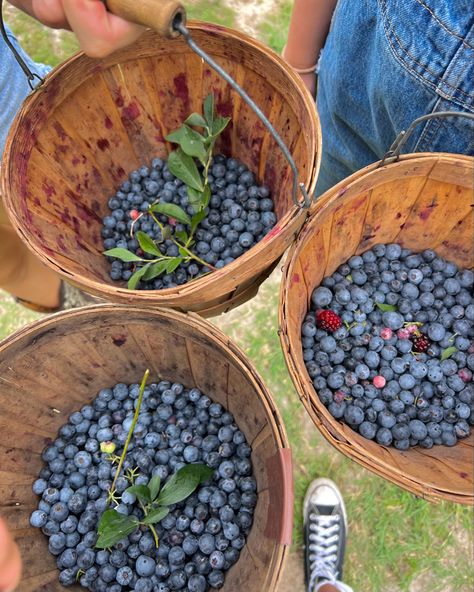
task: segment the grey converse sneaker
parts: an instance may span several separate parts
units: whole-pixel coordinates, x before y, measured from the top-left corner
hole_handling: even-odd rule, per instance
[[[347,533],[347,519],[344,503],[340,491],[330,479],[320,478],[313,481],[310,485],[305,496],[303,512],[304,522],[305,556],[305,569],[307,592],[317,592],[325,584],[331,584],[341,592],[352,592],[351,588],[341,582]]]

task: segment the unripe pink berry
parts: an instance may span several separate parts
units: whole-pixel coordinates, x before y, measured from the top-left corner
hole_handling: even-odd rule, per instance
[[[342,403],[345,399],[346,394],[342,391],[339,390],[334,393],[334,402],[337,403]]]
[[[406,328],[409,333],[409,334],[413,334],[419,332],[418,326],[414,324],[410,325],[409,324]]]
[[[380,375],[374,376],[373,383],[375,387],[380,389],[384,387],[386,383],[386,379],[382,376]]]
[[[459,370],[458,374],[461,379],[466,383],[470,382],[472,379],[472,373],[469,369],[465,368]]]
[[[140,215],[140,213],[135,209],[134,209],[129,212],[130,219],[131,218],[133,220],[137,220]]]
[[[403,340],[404,339],[409,339],[411,334],[410,333],[407,328],[401,328],[403,329],[399,329],[397,333],[398,338]]]
[[[393,336],[393,332],[391,328],[386,327],[381,330],[380,335],[384,340],[389,340]]]

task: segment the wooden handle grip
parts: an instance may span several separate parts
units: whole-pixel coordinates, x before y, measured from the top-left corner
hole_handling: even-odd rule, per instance
[[[174,23],[179,22],[186,23],[186,13],[182,4],[177,0],[106,0],[105,3],[110,12],[127,20],[154,30],[164,37],[171,38],[176,37],[180,34],[174,28]]]

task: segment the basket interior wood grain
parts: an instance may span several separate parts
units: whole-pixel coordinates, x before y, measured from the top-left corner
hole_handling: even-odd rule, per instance
[[[34,324],[3,342],[0,348],[0,513],[6,518],[20,546],[24,565],[24,576],[18,592],[58,591],[63,589],[58,582],[54,558],[48,552],[47,539],[40,531],[29,526],[29,516],[39,500],[30,489],[42,466],[41,453],[44,447],[57,437],[58,428],[66,422],[68,415],[93,399],[101,388],[110,387],[119,382],[139,382],[146,368],[151,370],[150,380],[167,379],[184,383],[188,387],[196,386],[229,410],[253,447],[252,458],[259,493],[254,524],[238,563],[229,571],[223,591],[233,592],[243,589],[253,592],[274,590],[280,575],[287,548],[265,535],[271,502],[275,501],[273,488],[279,486],[281,465],[273,463],[271,476],[268,463],[288,443],[277,411],[267,390],[256,373],[243,356],[219,331],[206,323],[171,311],[145,311],[134,308],[103,305],[54,316]]]
[[[242,293],[241,284],[265,279],[264,272],[285,252],[289,239],[304,221],[305,213],[294,206],[292,200],[293,176],[281,151],[268,131],[240,96],[180,39],[164,40],[148,31],[136,44],[99,61],[81,55],[72,58],[49,76],[43,87],[26,101],[14,125],[5,153],[3,191],[14,223],[29,245],[45,262],[77,284],[108,299],[168,305],[172,303],[193,310],[210,308]],[[218,114],[232,117],[232,122],[219,139],[217,150],[242,161],[258,174],[259,181],[269,185],[276,205],[278,226],[257,246],[220,272],[186,286],[149,293],[126,291],[124,282],[113,282],[108,275],[109,264],[102,254],[101,218],[109,212],[107,202],[131,171],[157,157],[167,158],[168,152],[176,147],[165,140],[166,135],[178,127],[192,111],[201,112],[203,99],[211,92],[215,95]],[[303,183],[313,189],[319,156],[320,133],[314,103],[296,74],[266,47],[242,34],[211,25],[190,26],[195,40],[246,89],[275,127],[292,153]]]
[[[343,423],[333,418],[317,396],[303,361],[300,333],[301,323],[308,309],[312,292],[323,280],[354,254],[360,254],[378,243],[396,242],[415,251],[430,248],[436,250],[438,254],[463,267],[473,268],[473,185],[474,159],[455,155],[412,155],[383,168],[368,167],[342,182],[326,194],[315,207],[311,218],[290,253],[282,284],[280,317],[283,335],[282,343],[289,369],[301,398],[315,423],[329,441],[338,449],[373,471],[415,493],[430,499],[446,499],[469,504],[474,503],[473,486],[474,434],[454,447],[436,446],[429,450],[417,446],[405,452],[381,446],[362,437]]]

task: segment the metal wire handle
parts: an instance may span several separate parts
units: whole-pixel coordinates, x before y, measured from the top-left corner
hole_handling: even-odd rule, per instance
[[[174,24],[175,29],[179,31],[193,51],[198,55],[226,81],[244,100],[259,118],[273,137],[286,158],[293,173],[293,190],[292,195],[294,204],[302,208],[309,208],[312,200],[303,183],[299,182],[299,174],[295,163],[285,143],[268,119],[258,106],[241,86],[221,67],[205,52],[200,48],[192,38],[189,31],[181,21]],[[298,191],[300,191],[303,197],[303,202],[298,199]]]
[[[445,118],[453,116],[463,117],[474,120],[474,114],[456,111],[442,111],[424,115],[414,120],[405,132],[403,129],[398,135],[380,162],[379,167],[383,166],[389,162],[395,162],[399,159],[401,150],[411,135],[415,127],[419,124],[427,120],[437,118]]]
[[[3,0],[0,0],[0,32],[6,44],[9,48],[28,79],[28,83],[32,91],[36,89],[44,83],[44,79],[37,74],[31,71],[8,37],[5,27],[3,17]],[[39,81],[39,84],[34,84],[35,80]]]

